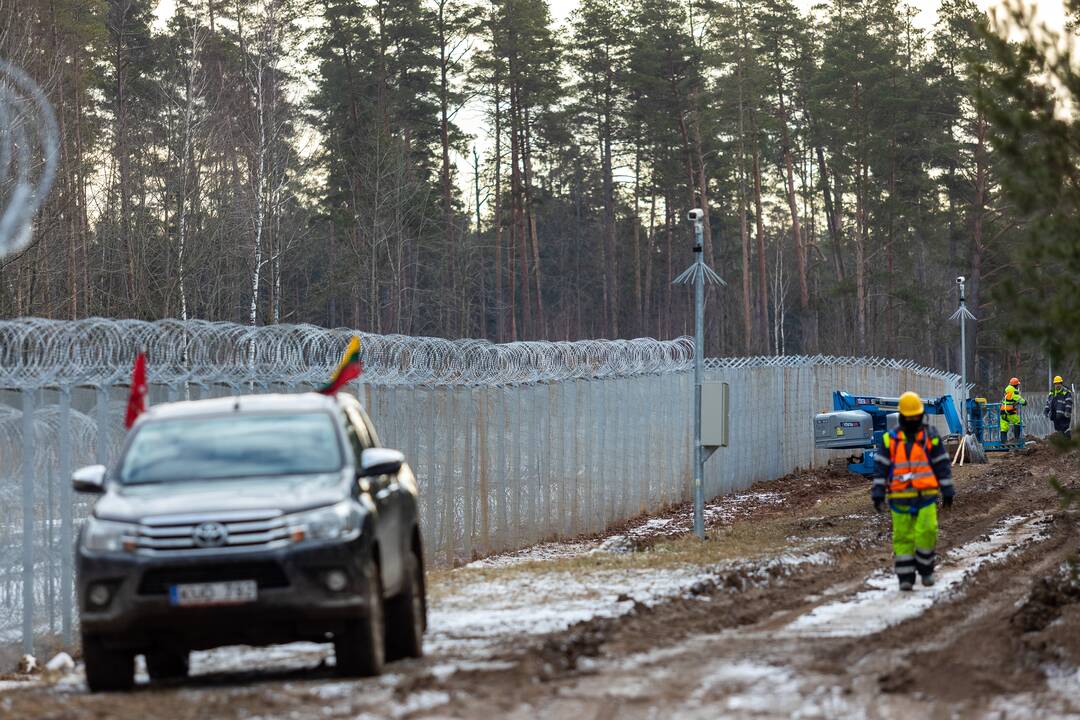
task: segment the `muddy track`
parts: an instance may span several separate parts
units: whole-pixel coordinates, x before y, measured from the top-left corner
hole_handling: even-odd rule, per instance
[[[737,515],[719,517],[709,529],[718,557],[731,545],[739,553],[707,563],[705,577],[670,599],[647,604],[625,597],[627,611],[615,617],[597,617],[547,635],[511,634],[481,645],[440,645],[423,660],[394,664],[384,679],[340,682],[319,651],[256,669],[216,668],[178,686],[149,686],[127,695],[90,696],[77,684],[0,691],[0,717],[141,719],[167,708],[173,718],[370,717],[756,717],[821,716],[910,717],[915,710],[929,717],[1010,717],[1026,708],[1050,715],[1080,711],[1069,704],[1069,680],[1080,664],[1080,589],[1059,575],[1064,561],[1077,553],[1077,518],[1062,511],[1048,480],[1051,475],[1080,487],[1080,457],[1044,449],[1030,455],[962,469],[957,480],[959,495],[954,511],[942,516],[941,551],[978,548],[1009,518],[1027,518],[1035,535],[1015,547],[999,546],[1000,559],[977,565],[950,591],[911,618],[887,628],[853,637],[801,636],[790,631],[791,623],[822,606],[865,592],[876,571],[889,567],[888,519],[871,511],[863,482],[840,472],[804,472],[753,489],[769,502],[740,506]],[[641,535],[621,565],[649,564],[660,554],[683,548],[677,535],[687,509],[673,510],[667,534]],[[776,561],[810,552],[827,555],[827,562]],[[528,564],[528,573],[545,574],[547,564]],[[960,561],[946,557],[943,570]]]

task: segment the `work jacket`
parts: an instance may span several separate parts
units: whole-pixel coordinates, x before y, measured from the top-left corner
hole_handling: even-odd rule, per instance
[[[1018,388],[1008,385],[1003,396],[1001,407],[1002,414],[1017,414],[1020,406],[1026,405],[1026,401],[1022,396]],[[1008,393],[1009,388],[1013,389],[1012,398],[1008,397]]]
[[[934,502],[939,494],[945,497],[952,497],[955,491],[951,475],[951,464],[943,443],[935,428],[925,425],[913,439],[909,439],[901,427],[895,428],[883,436],[883,449],[875,454],[875,477],[871,490],[873,499],[888,499],[893,509],[899,511],[916,510]]]
[[[1044,414],[1053,421],[1062,421],[1067,420],[1071,421],[1073,406],[1073,398],[1072,393],[1067,387],[1060,390],[1054,389],[1047,397]]]

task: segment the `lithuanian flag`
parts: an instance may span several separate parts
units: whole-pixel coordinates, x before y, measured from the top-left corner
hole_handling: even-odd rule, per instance
[[[349,343],[341,360],[335,369],[329,382],[316,391],[327,395],[334,395],[348,383],[361,375],[363,370],[361,343],[359,337],[354,336]]]

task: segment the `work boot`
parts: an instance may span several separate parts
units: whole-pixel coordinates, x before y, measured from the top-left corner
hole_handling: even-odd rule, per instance
[[[935,585],[936,580],[933,574],[930,574],[921,576],[921,581],[923,586],[928,587]]]
[[[911,580],[900,580],[899,587],[900,591],[909,592],[913,590],[914,584]]]

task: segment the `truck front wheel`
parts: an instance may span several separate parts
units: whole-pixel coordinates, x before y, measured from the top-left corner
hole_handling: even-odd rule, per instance
[[[134,653],[126,650],[114,650],[108,648],[100,637],[84,635],[82,639],[83,656],[88,689],[93,692],[130,690],[134,684]]]

